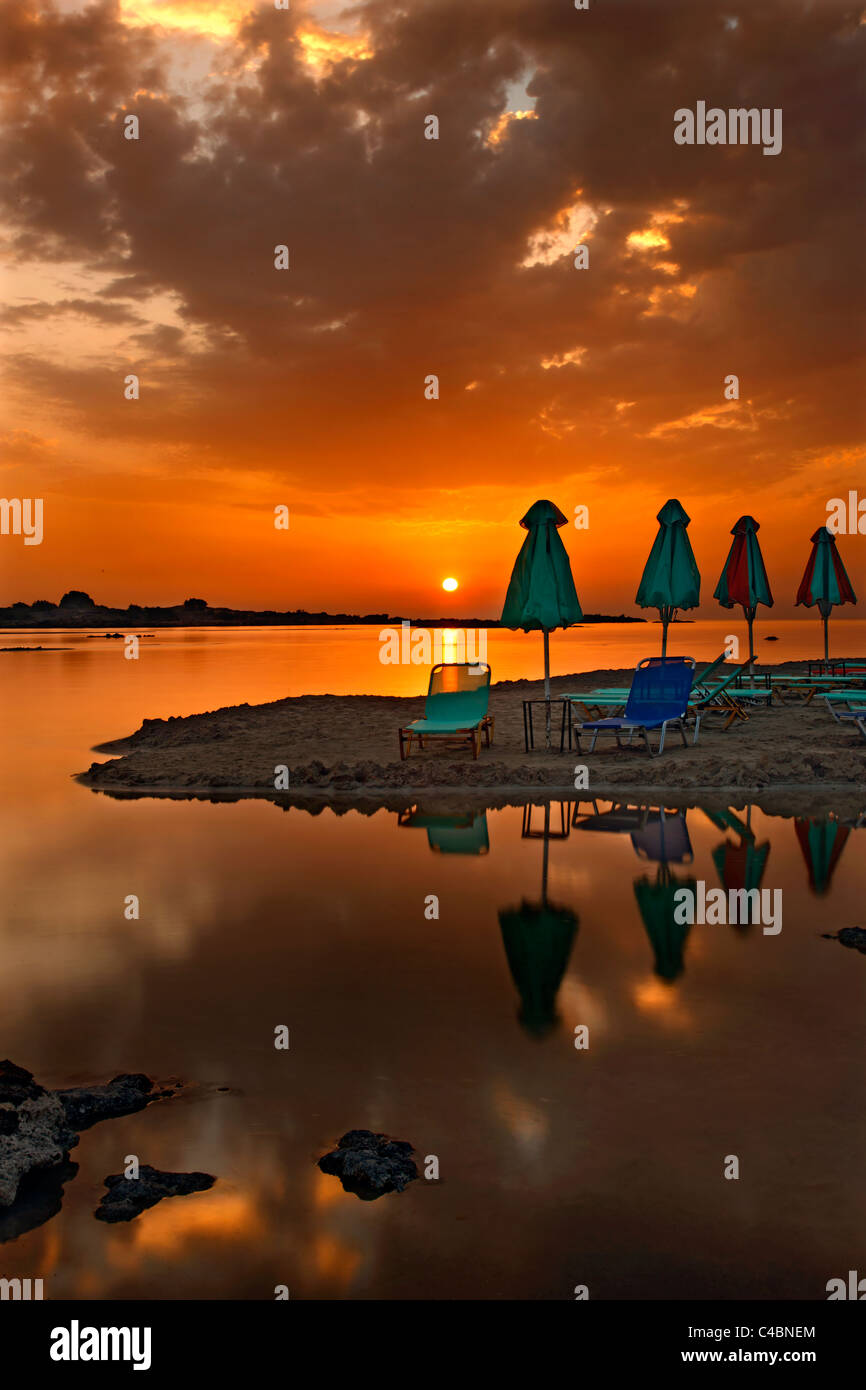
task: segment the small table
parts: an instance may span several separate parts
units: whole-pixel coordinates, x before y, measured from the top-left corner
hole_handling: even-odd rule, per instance
[[[525,752],[533,751],[535,747],[534,736],[533,705],[545,706],[549,703],[551,707],[561,705],[560,738],[559,753],[564,752],[566,733],[568,737],[567,749],[572,750],[576,739],[578,752],[580,751],[579,733],[573,728],[572,702],[569,698],[553,697],[548,702],[544,697],[523,699],[523,711]]]

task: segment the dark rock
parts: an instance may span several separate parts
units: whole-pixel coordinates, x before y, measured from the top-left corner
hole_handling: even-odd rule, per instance
[[[54,1093],[62,1104],[69,1124],[79,1133],[101,1120],[126,1115],[145,1108],[149,1101],[158,1097],[152,1095],[153,1081],[144,1074],[121,1074],[105,1085],[60,1090]]]
[[[25,1230],[40,1222],[32,1215],[32,1199],[21,1215],[18,1210],[19,1200],[24,1201],[24,1187],[31,1177],[38,1183],[42,1175],[69,1170],[69,1151],[78,1144],[78,1133],[103,1119],[130,1114],[142,1109],[152,1100],[173,1094],[173,1090],[154,1091],[152,1079],[142,1074],[121,1074],[105,1085],[48,1092],[34,1081],[32,1074],[7,1060],[0,1062],[0,1215],[4,1228],[15,1229],[19,1218],[26,1223]],[[40,1200],[45,1220],[57,1210],[62,1185],[47,1183],[50,1199]]]
[[[12,1206],[0,1208],[0,1244],[14,1240],[45,1223],[59,1212],[62,1204],[64,1186],[78,1173],[78,1164],[67,1160],[51,1168],[26,1174],[20,1181],[16,1200]]]
[[[111,1223],[132,1220],[145,1210],[158,1204],[163,1198],[180,1196],[207,1190],[212,1187],[216,1180],[214,1176],[199,1172],[187,1173],[176,1173],[157,1170],[148,1165],[140,1165],[138,1178],[128,1178],[123,1174],[109,1175],[104,1182],[109,1191],[103,1196],[99,1207],[94,1214],[96,1219]]]
[[[336,1148],[320,1158],[317,1164],[322,1172],[339,1177],[345,1191],[353,1193],[363,1200],[374,1200],[388,1192],[402,1192],[409,1183],[418,1177],[417,1168],[412,1158],[413,1146],[407,1142],[393,1139],[389,1136],[367,1130],[352,1130],[343,1135]]]
[[[24,1100],[35,1099],[44,1094],[44,1089],[35,1082],[32,1073],[14,1064],[8,1058],[0,1061],[0,1105],[5,1104],[20,1105]]]
[[[866,954],[866,929],[858,927],[842,928],[837,935],[831,934],[823,934],[826,939],[838,940],[844,946],[857,950],[862,953]]]

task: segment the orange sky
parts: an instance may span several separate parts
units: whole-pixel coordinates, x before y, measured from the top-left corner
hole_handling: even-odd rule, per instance
[[[191,595],[234,606],[496,615],[521,537],[517,522],[534,498],[547,495],[568,515],[588,505],[590,530],[563,533],[585,611],[629,611],[664,499],[677,495],[693,518],[690,534],[704,579],[705,614],[739,514],[755,515],[780,616],[790,611],[813,531],[826,520],[828,500],[866,487],[862,448],[861,240],[855,213],[856,77],[866,34],[845,3],[750,0],[749,5],[627,0],[577,13],[556,0],[414,0],[410,6],[293,3],[288,14],[263,3],[106,0],[87,6],[11,0],[4,10],[8,196],[4,211],[4,497],[43,497],[46,533],[40,547],[3,535],[1,602],[57,597],[74,586],[107,603],[172,603]],[[696,100],[784,110],[784,149],[771,159],[757,147],[680,147],[673,142],[673,111]],[[866,535],[838,541],[855,589],[863,589]],[[122,381],[140,376],[141,400],[124,401]],[[290,246],[290,270],[274,270],[273,247]],[[122,138],[125,114],[139,116],[140,140]],[[740,401],[724,400],[726,374],[740,376]],[[290,507],[289,532],[273,529],[276,505]],[[424,140],[424,116],[439,116],[439,140]],[[587,271],[572,267],[578,241],[591,252]],[[440,399],[424,400],[427,374],[439,375]],[[461,589],[447,597],[440,581],[453,573]]]

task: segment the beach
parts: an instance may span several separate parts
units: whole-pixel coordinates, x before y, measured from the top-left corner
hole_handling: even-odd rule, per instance
[[[683,746],[677,729],[669,727],[663,755],[650,758],[643,748],[617,750],[613,739],[604,737],[591,755],[586,734],[581,749],[560,752],[561,704],[552,705],[551,749],[544,748],[544,705],[534,707],[535,749],[524,751],[523,701],[544,699],[543,682],[520,680],[492,684],[489,709],[495,723],[493,743],[474,760],[469,752],[428,745],[401,762],[396,729],[423,715],[424,699],[373,695],[307,695],[256,705],[240,704],[185,717],[145,720],[135,733],[95,747],[103,757],[79,775],[82,782],[96,790],[118,794],[267,796],[294,804],[319,801],[394,806],[419,793],[442,804],[479,798],[490,804],[555,796],[575,789],[575,768],[579,763],[589,770],[584,795],[662,793],[669,805],[694,796],[727,802],[747,794],[782,811],[807,799],[811,807],[858,810],[866,774],[866,745],[855,731],[833,723],[823,700],[748,707],[749,718],[727,727],[718,714],[703,718],[698,743]],[[630,683],[631,669],[598,670],[553,678],[550,696]],[[288,789],[275,790],[275,769],[288,768]]]

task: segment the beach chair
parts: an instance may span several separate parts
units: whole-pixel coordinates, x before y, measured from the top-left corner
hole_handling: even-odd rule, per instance
[[[398,734],[401,761],[410,755],[413,737],[417,739],[419,748],[423,749],[425,738],[438,738],[456,747],[471,747],[475,760],[480,750],[482,735],[488,748],[493,738],[494,718],[487,714],[491,671],[487,663],[438,663],[431,669],[424,716],[399,729]]]
[[[697,721],[711,713],[719,713],[725,717],[724,731],[737,719],[745,722],[750,717],[743,703],[744,699],[757,698],[768,704],[773,693],[765,687],[745,688],[738,684],[746,674],[749,661],[740,666],[732,666],[724,678],[698,688],[693,686],[689,699],[689,713],[695,715]]]
[[[667,725],[672,723],[678,726],[684,746],[687,746],[685,723],[695,667],[693,658],[646,658],[637,665],[623,716],[591,721],[580,725],[580,732],[592,733],[590,753],[594,751],[599,733],[612,733],[621,749],[621,734],[628,732],[630,745],[634,733],[640,733],[650,756],[659,756],[663,750]],[[649,737],[649,730],[660,730],[658,749],[653,753]],[[701,717],[697,714],[693,743],[697,741]]]
[[[835,708],[830,698],[825,696],[825,702],[829,711],[836,722],[847,727],[852,723],[857,727],[862,737],[866,740],[866,708],[856,708],[849,705],[847,709],[841,710]]]
[[[630,691],[630,687],[601,687],[588,692],[566,693],[561,698],[582,706],[592,718],[596,717],[595,712],[604,709],[620,710],[625,707]],[[705,688],[712,676],[725,661],[724,652],[705,668],[693,683],[693,690]],[[690,658],[658,658],[646,658],[649,663],[658,663],[664,661],[690,661]]]

